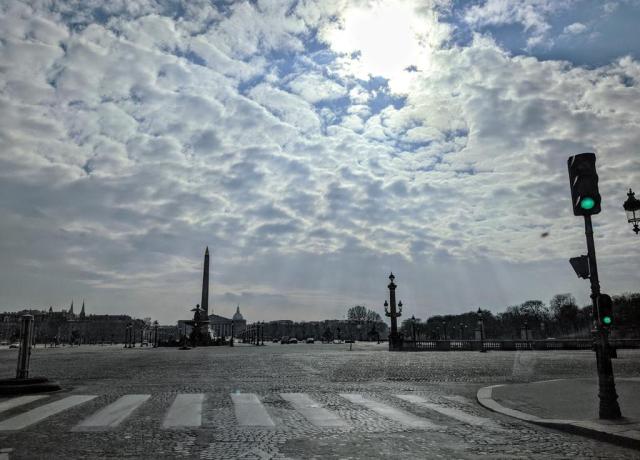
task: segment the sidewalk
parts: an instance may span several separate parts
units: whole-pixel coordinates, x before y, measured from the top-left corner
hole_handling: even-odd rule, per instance
[[[640,378],[618,378],[615,383],[623,419],[614,421],[601,420],[597,417],[599,404],[597,379],[563,379],[521,384],[498,385],[481,388],[477,394],[478,402],[490,410],[528,422],[572,432],[630,447],[640,448]]]

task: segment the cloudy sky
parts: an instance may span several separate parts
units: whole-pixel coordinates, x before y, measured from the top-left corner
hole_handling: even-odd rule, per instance
[[[211,301],[217,314],[230,314],[238,303],[248,320],[341,318],[349,305],[363,304],[382,313],[389,271],[393,270],[406,314],[421,317],[484,307],[496,311],[528,299],[549,300],[555,293],[572,292],[582,304],[588,300],[589,285],[573,273],[567,258],[586,253],[582,219],[572,215],[566,163],[569,154],[597,152],[603,212],[594,218],[601,284],[606,292],[638,291],[638,240],[625,220],[622,204],[629,186],[640,189],[640,1],[522,0],[319,1],[83,0],[0,1],[0,309],[54,306],[55,310],[86,299],[88,313],[130,313],[172,323],[199,301],[204,246],[212,248]]]

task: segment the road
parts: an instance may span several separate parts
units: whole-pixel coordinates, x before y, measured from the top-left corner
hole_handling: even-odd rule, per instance
[[[487,411],[475,402],[476,389],[490,384],[595,376],[595,361],[592,352],[448,352],[388,353],[385,345],[358,343],[354,345],[314,344],[221,347],[186,350],[142,348],[124,349],[120,346],[85,346],[72,348],[36,349],[32,357],[32,375],[43,375],[62,383],[64,391],[38,399],[0,400],[0,459],[84,458],[305,459],[435,458],[452,459],[598,458],[637,459],[639,452],[590,439],[531,425]],[[614,365],[617,376],[640,376],[640,351],[622,349]],[[9,377],[15,374],[16,350],[0,350],[0,374]]]

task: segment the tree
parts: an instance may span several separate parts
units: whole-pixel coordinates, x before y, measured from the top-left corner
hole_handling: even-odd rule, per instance
[[[579,309],[574,298],[570,293],[564,294],[556,294],[550,301],[550,307],[552,315],[557,321],[563,333],[566,331],[574,330],[575,331],[578,327],[577,321]]]
[[[549,319],[549,310],[543,302],[539,300],[529,300],[524,302],[520,306],[520,310],[522,313],[530,318],[534,318],[540,320],[544,320]]]
[[[347,319],[352,320],[358,321],[362,321],[366,320],[367,314],[368,311],[366,307],[362,306],[356,306],[349,308],[347,314]]]
[[[573,311],[577,313],[578,308],[574,297],[569,293],[563,294],[557,294],[551,299],[549,304],[551,312],[556,318],[560,320],[562,318],[566,315],[566,312]]]
[[[367,310],[366,321],[377,322],[382,320],[381,316],[376,312],[372,310]]]
[[[347,319],[357,321],[382,321],[381,316],[377,312],[368,309],[364,306],[355,306],[348,309],[347,314]]]

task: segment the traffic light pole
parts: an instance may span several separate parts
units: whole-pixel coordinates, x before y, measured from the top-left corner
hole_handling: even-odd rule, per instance
[[[599,391],[598,395],[600,400],[599,409],[599,417],[602,419],[617,419],[621,418],[621,411],[617,400],[618,396],[616,392],[615,383],[609,347],[607,332],[598,319],[597,308],[597,300],[600,293],[600,288],[598,276],[591,215],[585,215],[585,232],[588,250],[591,290],[591,295],[593,312],[592,316],[595,320],[596,327],[593,332],[596,351],[596,356],[599,386]]]

